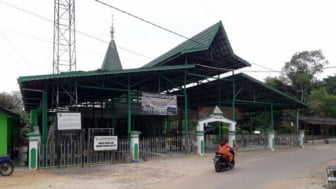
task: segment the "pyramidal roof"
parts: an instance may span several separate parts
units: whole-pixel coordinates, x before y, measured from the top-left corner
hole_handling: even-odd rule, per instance
[[[113,39],[112,39],[109,44],[101,69],[104,70],[108,71],[115,70],[122,70],[122,66],[119,57],[115,42]]]
[[[215,114],[220,115],[218,114],[223,115],[223,113],[220,108],[216,105],[214,109],[212,114]]]
[[[173,60],[180,56],[187,54],[195,53],[204,51],[209,50],[212,45],[215,49],[216,54],[221,55],[221,62],[224,59],[228,59],[228,57],[232,57],[237,68],[246,67],[251,65],[246,61],[234,54],[232,48],[221,21],[220,21],[215,24],[211,26],[199,33],[187,40],[160,56],[148,63],[142,67],[147,67],[160,66],[164,65],[168,62]],[[207,65],[217,67],[220,65]]]

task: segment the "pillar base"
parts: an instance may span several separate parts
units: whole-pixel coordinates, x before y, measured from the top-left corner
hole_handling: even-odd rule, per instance
[[[130,150],[132,154],[132,161],[139,161],[139,135],[142,133],[139,131],[131,131],[131,141]]]
[[[303,149],[304,147],[304,142],[305,138],[304,140],[305,136],[305,130],[300,130],[299,133],[299,139],[300,145]]]
[[[33,132],[29,133],[25,136],[28,136],[29,144],[29,155],[28,162],[29,170],[37,170],[38,168],[38,160],[39,148],[38,148],[41,138],[40,134],[36,132]]]
[[[199,155],[203,156],[204,154],[204,131],[197,131],[197,149],[198,147],[197,151]]]

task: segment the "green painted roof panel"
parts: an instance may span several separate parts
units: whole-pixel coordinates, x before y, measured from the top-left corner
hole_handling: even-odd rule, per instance
[[[18,82],[19,84],[24,82],[31,81],[43,80],[54,79],[61,79],[66,78],[83,77],[94,76],[107,75],[128,74],[141,73],[141,72],[162,71],[166,71],[178,69],[186,69],[193,68],[196,66],[194,65],[178,65],[176,66],[162,66],[158,67],[142,68],[133,69],[115,70],[110,70],[108,71],[104,70],[86,71],[66,72],[58,74],[34,75],[36,76],[22,76],[18,78]]]
[[[104,70],[110,70],[108,71],[117,70],[122,70],[122,67],[118,53],[116,45],[114,41],[115,40],[111,40],[108,47],[101,69]]]
[[[207,50],[211,44],[220,27],[222,27],[222,24],[223,23],[219,22],[211,26],[193,37],[189,39],[172,49],[166,53],[162,55],[145,65],[142,67],[149,67],[156,66],[159,64],[161,64],[166,60],[178,54],[181,54],[190,52],[194,52],[198,51]]]

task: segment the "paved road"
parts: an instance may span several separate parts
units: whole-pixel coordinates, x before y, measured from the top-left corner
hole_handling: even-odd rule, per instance
[[[274,153],[260,153],[264,155],[257,158],[253,158],[250,159],[237,156],[237,164],[234,170],[218,173],[214,171],[213,167],[188,177],[181,177],[168,183],[162,183],[152,187],[155,188],[187,188],[200,189],[206,188],[210,189],[223,188],[247,188],[251,189],[264,187],[264,186],[276,181],[283,180],[296,176],[311,168],[316,167],[321,164],[336,159],[336,145],[324,145],[320,146],[309,146],[303,149],[299,149],[287,151],[283,151],[279,150]]]

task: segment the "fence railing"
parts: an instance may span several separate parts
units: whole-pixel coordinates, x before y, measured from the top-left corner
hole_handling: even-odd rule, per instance
[[[140,146],[139,152],[140,150],[140,158],[146,159],[150,159],[154,158],[172,156],[177,156],[186,154],[191,153],[196,151],[196,147],[193,139],[190,137],[187,138],[183,136],[168,137],[164,136],[161,136],[157,137],[153,137],[141,138],[140,141],[139,148]]]
[[[290,134],[282,134],[280,135],[275,135],[275,146],[279,148],[279,147],[283,147],[298,146],[300,145],[299,137],[298,135]]]
[[[107,151],[94,151],[93,143],[87,141],[80,137],[70,137],[72,138],[60,141],[54,140],[50,140],[45,144],[40,144],[39,157],[39,162],[41,167],[56,167],[79,166],[86,166],[101,163],[112,163],[130,161],[131,157],[129,146],[129,141],[125,138],[118,138],[118,146],[117,150]],[[164,136],[140,138],[139,143],[139,157],[144,160],[163,157],[174,156],[180,156],[192,153],[196,153],[197,149],[196,142],[196,137],[193,133],[186,136],[173,136],[175,137]],[[253,150],[264,149],[268,147],[268,140],[267,136],[261,135],[238,135],[236,137],[236,144],[238,144],[241,150]],[[275,148],[294,146],[299,146],[299,139],[297,135],[284,134],[286,135],[275,135]]]
[[[253,150],[264,149],[268,147],[268,136],[266,135],[241,135],[237,134],[236,137],[236,142],[239,146],[241,150]],[[284,134],[275,134],[275,148],[280,148],[294,146],[299,146],[300,144],[298,135]]]
[[[118,146],[117,150],[107,151],[94,151],[94,147],[92,141],[87,141],[80,137],[75,139],[70,139],[58,141],[56,140],[50,140],[45,144],[40,144],[39,151],[39,163],[40,167],[57,167],[80,166],[86,166],[103,163],[112,163],[130,161],[131,159],[131,155],[129,147],[129,142],[127,138],[118,138]],[[195,140],[193,135],[188,135],[188,137],[183,136],[169,137],[155,137],[141,138],[139,142],[139,157],[144,160],[162,157],[173,156],[178,156],[196,152]]]

